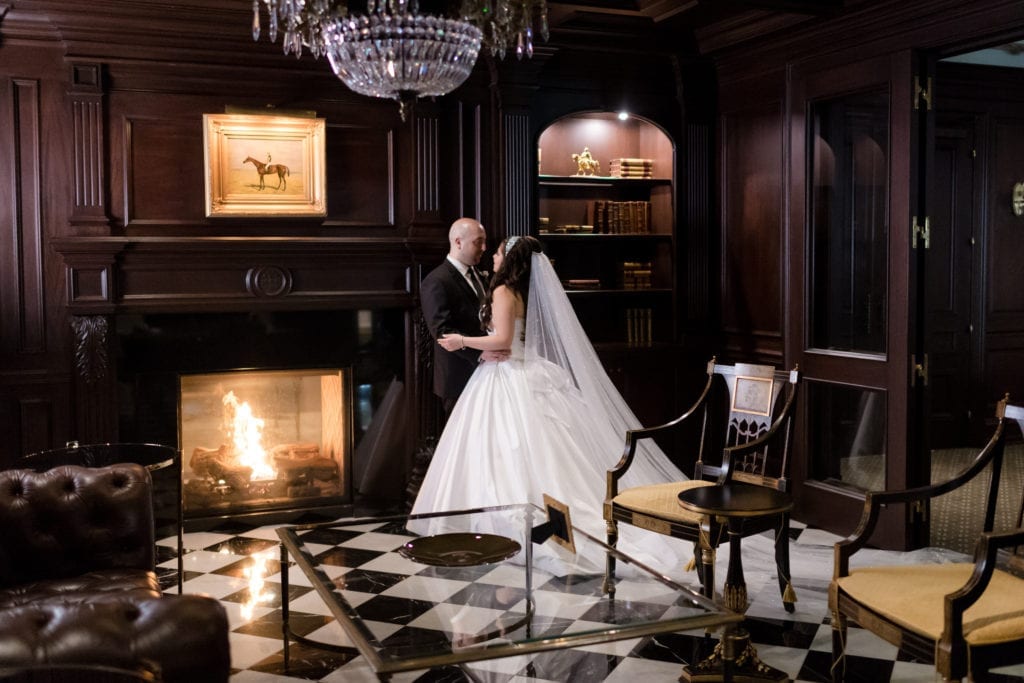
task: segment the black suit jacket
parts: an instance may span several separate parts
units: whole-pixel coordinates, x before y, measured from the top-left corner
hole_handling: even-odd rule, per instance
[[[421,306],[426,323],[434,339],[446,333],[455,333],[467,336],[479,336],[483,334],[479,317],[480,303],[474,289],[451,262],[446,259],[424,278],[421,284]],[[480,352],[471,348],[450,352],[435,344],[434,359],[434,393],[443,398],[458,398],[477,366]]]

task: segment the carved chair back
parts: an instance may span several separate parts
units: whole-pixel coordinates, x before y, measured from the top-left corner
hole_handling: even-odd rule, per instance
[[[700,478],[716,477],[720,481],[735,480],[769,487],[782,491],[788,490],[789,449],[796,390],[799,377],[798,371],[779,371],[769,365],[738,363],[732,366],[717,364],[714,359],[708,364],[709,386],[717,377],[725,386],[726,414],[723,441],[723,458],[718,465],[704,460],[705,444],[713,441],[709,432],[713,425],[722,422],[708,419],[707,411],[715,409],[711,400],[705,403],[704,435],[701,440],[701,451],[695,475]]]

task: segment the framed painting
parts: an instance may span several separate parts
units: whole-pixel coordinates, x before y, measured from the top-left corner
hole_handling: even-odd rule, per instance
[[[325,143],[325,119],[310,117],[237,114],[205,114],[204,119],[205,199],[207,217],[286,216],[326,216]]]
[[[735,379],[735,385],[732,403],[732,410],[735,411],[764,416],[769,416],[771,413],[774,383],[773,378],[753,377],[737,375]]]

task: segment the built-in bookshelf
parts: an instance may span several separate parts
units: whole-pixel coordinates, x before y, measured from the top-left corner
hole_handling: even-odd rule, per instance
[[[674,242],[675,214],[674,147],[670,139],[656,124],[634,117],[621,121],[615,113],[581,113],[553,122],[539,137],[537,188],[538,206],[536,234],[542,240],[589,336],[600,347],[651,347],[673,341],[675,300]],[[588,155],[588,168],[582,170],[573,155]]]

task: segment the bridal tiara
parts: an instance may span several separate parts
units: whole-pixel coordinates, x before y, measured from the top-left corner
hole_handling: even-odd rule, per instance
[[[509,236],[506,240],[506,252],[512,248],[516,242],[520,239],[520,235]]]

